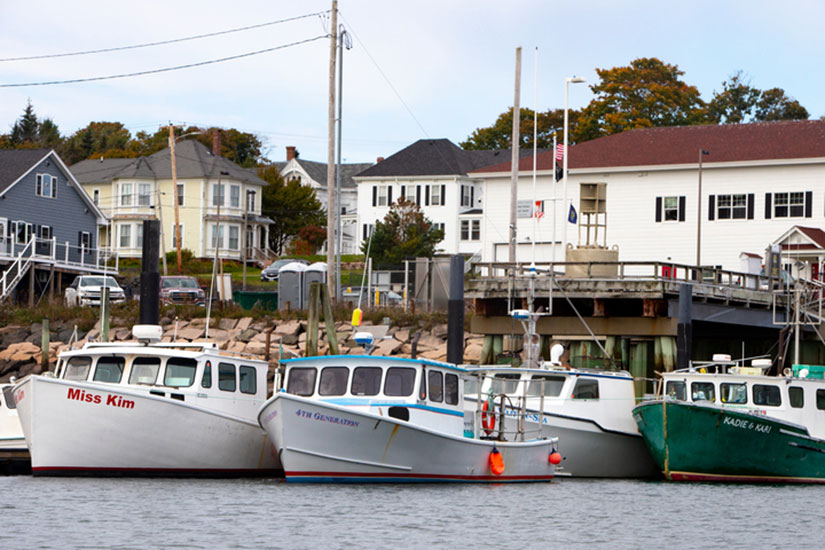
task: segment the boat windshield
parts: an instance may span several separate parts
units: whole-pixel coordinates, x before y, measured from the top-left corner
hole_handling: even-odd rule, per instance
[[[720,398],[723,403],[742,404],[747,403],[747,387],[745,383],[722,383],[720,386]]]
[[[709,382],[693,382],[691,385],[691,397],[692,401],[701,401],[699,400],[715,401],[715,391],[714,384]]]
[[[159,357],[137,357],[133,359],[129,381],[130,384],[154,384],[156,383],[161,361]]]
[[[413,394],[416,370],[408,367],[392,367],[387,370],[384,386],[384,394],[388,396],[409,396]]]
[[[517,390],[519,381],[522,376],[518,373],[496,373],[494,378],[492,380],[492,391],[495,396],[503,393],[508,394],[514,394]]]
[[[319,386],[319,395],[326,396],[336,396],[345,395],[349,376],[349,368],[342,366],[332,366],[330,367],[324,367],[321,371]]]
[[[78,356],[76,357],[71,357],[68,361],[65,371],[64,379],[68,380],[83,381],[87,379],[92,361],[90,356]]]
[[[382,370],[380,367],[356,367],[353,373],[351,391],[352,395],[365,396],[377,395],[380,391]]]
[[[165,386],[180,387],[188,387],[192,385],[195,377],[197,363],[196,359],[173,357],[167,360],[164,381]]]
[[[534,375],[531,379],[528,388],[528,396],[533,396],[537,397],[543,395],[549,397],[556,397],[560,395],[565,381],[567,377],[554,375]]]
[[[310,367],[295,367],[290,369],[289,374],[286,391],[291,394],[302,396],[311,396],[314,392],[316,376],[317,372],[316,368]]]
[[[430,401],[437,402],[443,402],[443,373],[435,370],[429,370],[427,374],[427,378],[429,397]],[[472,378],[472,381],[475,382],[476,378]]]
[[[681,381],[668,381],[666,384],[666,394],[668,398],[682,401],[686,400],[686,386],[685,382]]]
[[[576,382],[571,397],[574,399],[599,399],[599,385],[598,380],[594,379],[579,378]]]
[[[3,397],[6,404],[7,408],[12,409],[16,409],[16,402],[13,396],[13,386],[10,386],[3,388]]]
[[[118,356],[102,356],[98,358],[93,379],[95,381],[109,383],[119,383],[122,376],[125,363],[125,358]]]

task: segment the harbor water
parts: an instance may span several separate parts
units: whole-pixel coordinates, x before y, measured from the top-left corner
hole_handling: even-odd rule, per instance
[[[28,476],[0,477],[0,514],[3,519],[0,546],[26,549],[267,548],[299,549],[332,548],[597,548],[625,549],[648,548],[775,548],[814,544],[825,514],[819,503],[825,493],[825,487],[780,485],[677,484],[655,481],[558,479],[550,483],[512,485],[304,485],[272,480],[32,478]]]

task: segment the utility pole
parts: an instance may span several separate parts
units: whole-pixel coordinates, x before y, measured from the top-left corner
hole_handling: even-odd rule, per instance
[[[248,236],[247,232],[248,222],[249,196],[254,192],[250,190],[245,190],[245,202],[243,224],[242,234],[243,252],[243,283],[242,290],[246,291],[247,287],[246,283],[247,271],[248,249]]]
[[[221,247],[222,233],[221,235],[220,211],[223,198],[222,193],[222,175],[228,175],[228,172],[220,171],[219,169],[219,174],[217,186],[217,217],[215,233],[215,261],[219,266],[219,299],[222,305],[224,297],[223,265],[219,253]]]
[[[166,276],[168,275],[167,265],[166,252],[163,228],[164,226],[162,212],[160,185],[156,185],[157,209],[160,226],[160,233],[161,254],[163,269],[163,275]]]
[[[516,47],[516,60],[513,113],[513,121],[511,147],[512,148],[511,165],[512,170],[511,179],[509,247],[509,262],[514,264],[516,260],[517,228],[518,165],[519,163],[519,142],[520,136],[519,132],[520,114],[520,86],[521,64],[521,47]]]
[[[175,139],[174,128],[170,121],[169,128],[169,137],[173,188],[172,192],[174,200],[175,224],[174,230],[176,250],[177,272],[181,273],[182,269],[181,238],[179,216],[179,205],[177,189],[176,172]],[[164,273],[166,273],[165,253],[164,255]]]
[[[335,288],[336,282],[336,273],[334,261],[335,243],[336,202],[335,198],[335,81],[337,34],[337,0],[332,0],[330,35],[329,88],[328,117],[328,151],[327,174],[327,283],[329,288]]]

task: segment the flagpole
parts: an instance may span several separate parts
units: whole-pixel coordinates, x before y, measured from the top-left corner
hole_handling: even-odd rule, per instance
[[[551,263],[554,264],[556,260],[556,256],[555,252],[556,248],[556,236],[557,220],[557,181],[555,176],[556,172],[557,138],[555,130],[553,133],[553,225],[552,236],[551,259]]]
[[[532,262],[531,267],[535,268],[536,247],[538,216],[539,212],[537,206],[536,196],[537,146],[537,112],[538,108],[537,101],[537,86],[538,64],[538,47],[535,47],[535,54],[534,79],[534,121],[533,144],[533,173],[532,177],[533,193],[533,228],[532,251]]]

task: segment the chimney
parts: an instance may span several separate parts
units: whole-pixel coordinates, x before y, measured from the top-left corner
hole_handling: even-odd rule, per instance
[[[384,161],[384,157],[377,157],[376,164]]]
[[[294,146],[287,146],[286,149],[286,160],[289,161],[295,158],[296,158],[296,147]]]
[[[221,156],[221,141],[220,134],[218,129],[213,129],[212,138],[212,151],[214,156],[219,157]]]

